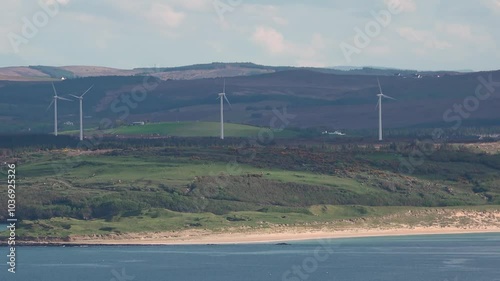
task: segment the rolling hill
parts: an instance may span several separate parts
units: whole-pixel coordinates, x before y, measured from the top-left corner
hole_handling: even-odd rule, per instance
[[[378,126],[375,107],[378,91],[376,76],[364,74],[346,74],[340,75],[307,69],[283,69],[271,73],[226,78],[226,93],[234,108],[225,114],[226,122],[268,127],[288,127],[332,129],[374,129]],[[64,96],[82,92],[91,85],[95,86],[84,99],[85,123],[86,128],[98,127],[104,121],[111,123],[129,123],[135,121],[164,122],[217,122],[219,118],[219,106],[216,99],[223,82],[221,78],[210,78],[187,80],[165,80],[144,74],[129,76],[106,76],[69,79],[55,83],[60,95]],[[474,99],[476,89],[482,84],[477,78],[499,80],[500,71],[493,72],[445,74],[441,76],[429,75],[419,79],[405,76],[379,76],[385,94],[395,97],[396,101],[384,99],[384,127],[389,128],[451,128],[455,125],[461,127],[496,126],[500,124],[499,112],[500,96],[493,94],[482,100]],[[0,126],[1,132],[52,132],[53,115],[46,110],[53,94],[51,83],[36,81],[0,81],[0,120],[4,120]],[[78,128],[78,102],[61,102],[59,108],[61,130],[74,130]],[[470,109],[461,115],[457,112],[456,106]],[[184,69],[174,68],[167,71],[191,71]],[[474,102],[479,104],[463,104]]]
[[[83,66],[79,65],[71,66],[30,66],[0,67],[0,80],[13,81],[56,81],[65,78],[99,77],[102,76],[119,76],[150,75],[165,80],[188,80],[208,78],[244,76],[256,75],[277,72],[287,70],[311,70],[325,73],[343,75],[392,75],[397,73],[404,76],[410,76],[418,73],[422,75],[451,74],[457,74],[457,71],[426,71],[406,70],[375,67],[354,67],[324,68],[280,66],[271,66],[259,65],[252,63],[219,63],[216,62],[208,64],[202,64],[174,67],[157,67],[126,69],[120,69],[108,67],[96,66]]]

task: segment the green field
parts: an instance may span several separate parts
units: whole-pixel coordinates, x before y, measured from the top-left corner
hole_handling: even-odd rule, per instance
[[[190,137],[220,137],[220,123],[216,122],[165,122],[163,123],[152,123],[143,125],[129,126],[124,126],[104,131],[101,133],[108,134],[124,135],[163,136]],[[269,128],[257,127],[248,125],[229,123],[224,123],[224,135],[227,137],[252,137],[256,138],[261,135],[268,137],[271,131]],[[272,132],[273,137],[295,137],[297,132],[286,130]],[[62,132],[65,134],[70,134],[74,135],[79,134],[78,130]],[[92,134],[95,130],[93,129],[85,130],[85,134]]]

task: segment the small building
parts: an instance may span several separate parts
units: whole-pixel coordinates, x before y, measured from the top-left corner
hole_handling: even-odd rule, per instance
[[[132,125],[135,126],[141,126],[145,125],[145,122],[143,121],[139,121],[135,122],[132,122]]]

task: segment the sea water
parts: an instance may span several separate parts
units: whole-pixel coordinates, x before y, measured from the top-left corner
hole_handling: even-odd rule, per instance
[[[212,281],[256,281],[279,280],[359,281],[500,281],[500,234],[469,234],[465,235],[442,235],[387,237],[320,240],[293,242],[279,245],[275,243],[224,245],[133,246],[49,247],[17,247],[16,274],[9,273],[6,261],[7,248],[4,246],[0,271],[0,280],[39,281]]]

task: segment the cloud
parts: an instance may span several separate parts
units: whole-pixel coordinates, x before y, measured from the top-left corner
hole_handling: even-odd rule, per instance
[[[284,18],[277,16],[276,16],[272,17],[272,18],[274,22],[275,23],[279,25],[287,25],[288,23],[288,21]]]
[[[274,56],[279,56],[286,57],[290,60],[295,61],[297,66],[311,66],[315,67],[326,66],[325,60],[322,52],[327,48],[327,43],[323,36],[319,33],[314,33],[308,44],[304,44],[296,43],[286,40],[283,34],[273,28],[264,26],[257,27],[252,36],[252,40],[257,44],[264,48],[268,52]]]
[[[294,51],[293,55],[301,57],[301,61],[309,61],[319,59],[317,58],[321,56],[321,51],[325,49],[327,45],[322,35],[318,33],[314,33],[312,37],[311,42],[309,45],[303,46],[294,46],[289,50]]]
[[[212,0],[171,0],[168,2],[177,7],[180,7],[187,10],[201,11],[205,11],[210,8],[212,8]]]
[[[255,30],[252,36],[253,41],[267,49],[270,52],[274,54],[278,53],[282,53],[286,51],[284,36],[276,30],[270,27],[260,26]]]
[[[204,61],[246,61],[251,60],[276,65],[333,65],[344,62],[344,58],[338,50],[338,40],[353,37],[352,28],[373,19],[369,12],[386,8],[383,3],[397,5],[405,12],[391,17],[394,21],[364,49],[357,63],[361,65],[374,65],[391,64],[411,68],[432,68],[451,67],[485,69],[498,68],[499,53],[494,51],[500,44],[500,34],[494,24],[500,14],[500,0],[458,1],[450,6],[442,0],[398,0],[318,1],[289,0],[285,1],[191,0],[105,0],[82,6],[79,0],[2,0],[2,8],[5,12],[0,19],[0,47],[0,55],[15,54],[7,36],[11,32],[21,34],[24,16],[30,20],[40,9],[38,3],[60,3],[60,13],[48,27],[40,31],[36,39],[21,47],[23,59],[30,64],[54,62],[68,64],[90,63],[111,66],[127,66],[134,67],[155,62],[174,65],[197,63]],[[231,5],[221,21],[213,5],[214,1]],[[65,44],[51,44],[58,41],[57,34],[65,34]],[[145,51],[129,56],[143,42]],[[158,57],[164,50],[164,46],[169,46],[169,54]],[[101,48],[114,51],[110,53],[103,52]],[[14,60],[2,60],[3,65]],[[74,51],[82,55],[74,57]],[[311,15],[306,21],[304,15]]]
[[[242,7],[242,11],[249,16],[257,20],[263,24],[274,24],[282,26],[289,24],[288,19],[280,15],[283,9],[279,9],[278,7],[273,5],[251,4],[243,4]]]
[[[500,0],[481,0],[480,3],[484,6],[493,11],[493,12],[500,13]]]
[[[403,12],[415,12],[417,9],[416,3],[412,0],[386,0],[384,1],[387,6],[394,6],[396,7]]]
[[[51,5],[58,4],[65,5],[69,4],[70,0],[42,0],[42,4],[43,3],[46,5]]]
[[[85,40],[86,45],[91,47],[95,47],[99,49],[105,49],[112,45],[112,42],[118,38],[118,35],[115,31],[120,29],[120,26],[113,21],[105,17],[75,12],[69,12],[63,16],[71,19],[71,21],[78,22],[85,26],[90,27],[95,27],[91,32],[80,32],[80,37]],[[88,35],[89,39],[86,39]]]
[[[486,43],[490,44],[493,40],[489,34],[483,31],[478,28],[473,28],[470,24],[452,23],[438,23],[436,27],[437,31],[445,33],[450,35],[454,37],[470,43]]]
[[[185,20],[186,14],[176,9],[171,5],[162,3],[162,1],[155,1],[147,0],[149,1],[115,0],[108,0],[112,5],[113,9],[116,9],[127,14],[126,16],[132,18],[144,19],[148,22],[160,28],[177,28]]]
[[[171,6],[164,4],[154,3],[151,8],[147,15],[151,21],[160,25],[165,25],[172,28],[179,26],[185,18],[185,13],[175,11]]]
[[[446,49],[452,47],[452,44],[444,40],[438,39],[431,31],[421,30],[416,29],[409,27],[402,27],[397,30],[398,34],[405,39],[411,42],[421,43],[423,47],[431,49],[435,49],[439,50]]]

